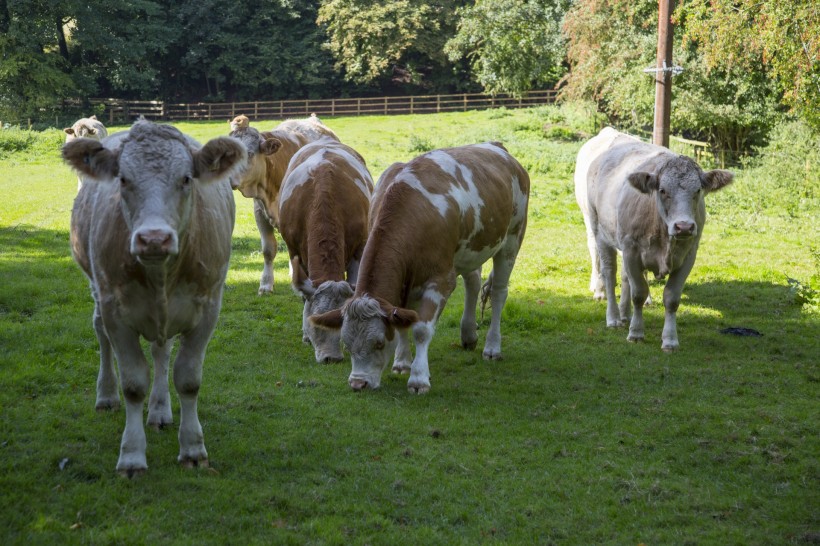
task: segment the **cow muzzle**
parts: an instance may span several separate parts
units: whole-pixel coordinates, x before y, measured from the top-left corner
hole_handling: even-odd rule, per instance
[[[369,380],[368,378],[360,377],[355,377],[351,375],[349,378],[348,382],[351,388],[355,391],[361,391],[368,388],[375,389],[379,387],[379,383],[378,379],[373,379]]]
[[[135,232],[132,243],[132,253],[140,259],[155,260],[161,260],[178,253],[178,246],[176,234],[172,231],[163,229],[143,229]]]
[[[686,238],[694,236],[696,233],[696,227],[695,223],[686,221],[679,221],[674,223],[673,228],[673,236],[680,238]]]

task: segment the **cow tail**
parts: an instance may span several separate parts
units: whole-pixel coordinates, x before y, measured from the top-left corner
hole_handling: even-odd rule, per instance
[[[480,309],[480,320],[483,321],[485,309],[489,302],[491,307],[491,300],[493,277],[493,272],[492,269],[487,279],[481,288],[480,295],[481,304]]]

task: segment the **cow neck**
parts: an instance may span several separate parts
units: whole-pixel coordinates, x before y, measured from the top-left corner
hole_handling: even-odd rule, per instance
[[[327,280],[336,281],[342,281],[345,277],[345,255],[344,224],[338,216],[340,212],[332,191],[333,181],[333,174],[326,169],[322,169],[316,174],[315,193],[308,219],[309,231],[307,238],[307,260],[308,276],[316,286]]]
[[[363,252],[362,260],[356,285],[356,296],[367,294],[374,297],[379,297],[398,307],[406,306],[408,289],[407,276],[408,270],[402,241],[397,237],[391,237],[386,228],[376,226],[371,232]],[[394,242],[390,239],[399,239]]]

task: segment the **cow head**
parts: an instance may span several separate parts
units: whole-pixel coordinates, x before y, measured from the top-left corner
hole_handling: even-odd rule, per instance
[[[282,147],[282,142],[271,133],[267,132],[260,133],[257,129],[250,127],[245,127],[232,130],[229,136],[239,139],[245,146],[248,156],[247,165],[240,175],[231,178],[232,189],[238,189],[243,196],[249,198],[260,197],[256,194],[258,186],[266,182],[267,162],[266,157],[276,153]]]
[[[673,238],[684,238],[697,237],[699,233],[698,218],[704,218],[704,197],[707,193],[719,190],[731,183],[734,175],[728,171],[717,169],[705,173],[690,157],[677,156],[660,164],[652,165],[650,169],[636,171],[629,174],[628,181],[632,187],[645,194],[654,194],[658,211],[667,228],[668,235]]]
[[[319,315],[313,315],[309,319],[314,325],[326,328],[341,329],[341,337],[351,355],[352,369],[348,382],[354,390],[379,387],[381,376],[395,350],[397,339],[396,329],[407,329],[420,319],[414,311],[395,307],[380,298],[375,298],[366,294],[349,300],[342,308]]]
[[[249,127],[249,121],[250,121],[248,117],[244,115],[239,115],[229,121],[230,127],[232,131],[241,128],[245,128]]]
[[[323,281],[317,287],[315,282],[309,279],[297,256],[291,260],[292,278],[292,285],[295,292],[303,297],[304,302],[303,317],[303,329],[304,341],[311,343],[314,349],[316,361],[320,363],[338,362],[343,359],[340,331],[336,329],[328,329],[315,326],[308,318],[312,315],[317,315],[339,309],[343,306],[346,300],[353,296],[353,289],[350,284],[345,281]]]
[[[116,149],[105,148],[101,142],[81,137],[65,144],[62,157],[78,172],[100,183],[117,184],[122,214],[131,234],[129,251],[144,264],[158,263],[179,252],[179,240],[189,221],[197,186],[224,179],[244,164],[246,153],[240,142],[226,137],[215,138],[200,148],[174,127],[138,120]]]
[[[100,135],[93,122],[97,122],[98,126],[96,115],[93,115],[88,118],[83,118],[75,122],[72,127],[68,127],[63,129],[66,134],[66,143],[78,138],[86,137],[98,140],[104,135]]]

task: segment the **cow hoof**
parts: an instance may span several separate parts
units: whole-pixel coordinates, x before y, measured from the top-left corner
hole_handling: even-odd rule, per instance
[[[494,360],[498,361],[503,359],[503,357],[501,353],[489,352],[484,351],[486,352],[483,352],[483,359],[486,360]]]
[[[179,462],[183,468],[187,469],[198,468],[209,468],[209,462],[207,458],[202,459],[188,458],[180,459]]]
[[[673,353],[679,350],[679,345],[662,345],[662,350],[667,353]]]
[[[640,336],[631,334],[627,336],[627,341],[635,343],[642,342],[644,341],[644,337],[645,336],[641,335]]]
[[[470,342],[462,342],[462,346],[465,350],[472,351],[476,348],[477,344],[477,340],[474,340]]]
[[[101,412],[118,410],[120,407],[120,400],[117,398],[111,398],[107,399],[103,399],[97,400],[95,407],[96,411]]]
[[[593,296],[593,300],[598,301],[605,301],[606,299],[606,294],[603,292],[595,292]]]
[[[170,427],[173,423],[173,419],[168,420],[164,419],[153,419],[149,416],[147,423],[147,427],[148,426],[156,431],[160,431]]]
[[[430,389],[430,385],[416,385],[412,386],[408,385],[408,391],[412,394],[418,394],[420,395],[428,393]]]
[[[272,286],[260,286],[258,291],[258,295],[261,296],[272,294],[273,291]]]
[[[124,478],[131,479],[138,478],[142,476],[146,473],[147,468],[130,468],[126,469],[118,469],[117,471],[120,476]]]
[[[407,374],[411,371],[411,366],[407,364],[399,363],[395,363],[391,369],[392,372],[400,375]]]

